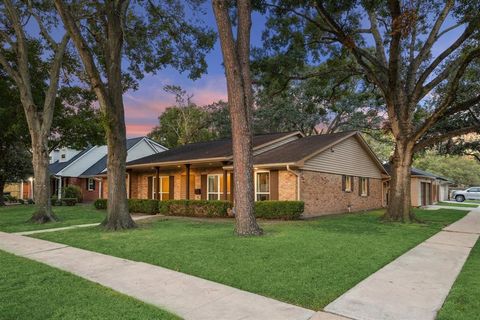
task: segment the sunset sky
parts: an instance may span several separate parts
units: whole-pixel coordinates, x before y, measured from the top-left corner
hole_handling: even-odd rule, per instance
[[[158,117],[166,108],[174,103],[174,96],[163,91],[164,85],[179,85],[189,93],[194,95],[192,101],[199,105],[205,105],[222,99],[227,101],[226,83],[222,61],[222,56],[219,42],[217,41],[214,48],[207,54],[208,72],[199,79],[195,81],[189,80],[187,74],[181,74],[177,71],[173,69],[166,69],[159,72],[155,75],[146,75],[141,82],[137,91],[129,91],[124,96],[126,123],[128,137],[134,137],[144,135],[148,133],[158,122]],[[252,17],[252,46],[259,46],[261,43],[261,35],[265,19],[257,13],[254,13]],[[204,6],[206,15],[203,18],[205,24],[217,31],[212,8],[208,1]]]

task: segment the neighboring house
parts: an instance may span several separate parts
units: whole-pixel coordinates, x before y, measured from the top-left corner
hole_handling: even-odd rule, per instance
[[[4,190],[4,194],[7,194],[16,198],[25,200],[34,198],[33,197],[33,178],[29,178],[29,180],[21,180],[20,182],[8,183],[5,185]]]
[[[257,135],[253,139],[255,200],[301,200],[305,202],[305,216],[311,216],[352,211],[368,210],[382,207],[383,200],[382,180],[388,175],[379,160],[358,132],[347,132],[305,137],[298,132]],[[128,189],[131,198],[148,199],[177,199],[232,200],[234,193],[231,138],[230,139],[191,144],[128,162],[127,167],[129,174]]]
[[[84,201],[93,201],[103,196],[102,187],[102,179],[98,178],[98,175],[102,175],[106,170],[107,164],[107,145],[89,147],[83,150],[74,150],[69,148],[65,148],[54,150],[50,155],[51,161],[49,168],[52,178],[52,194],[61,197],[62,190],[65,186],[74,185],[80,187]],[[167,150],[168,149],[146,137],[135,138],[127,139],[127,161],[130,161]]]
[[[449,199],[449,186],[451,183],[450,179],[425,171],[412,167],[411,170],[411,204],[413,207],[417,207],[435,204],[435,203]],[[385,164],[385,169],[390,173],[391,168],[389,164]],[[388,204],[388,198],[385,204]],[[388,189],[386,189],[386,193],[388,193]]]

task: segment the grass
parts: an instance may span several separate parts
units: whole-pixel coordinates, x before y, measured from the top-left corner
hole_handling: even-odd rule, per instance
[[[437,205],[445,206],[458,207],[466,207],[477,208],[478,206],[479,205],[473,204],[463,203],[457,202],[459,203],[443,202],[438,202]]]
[[[31,205],[20,205],[0,207],[0,231],[9,232],[14,232],[36,230],[52,228],[63,227],[72,225],[85,224],[100,222],[105,218],[105,211],[100,211],[95,209],[90,205],[79,205],[68,207],[64,206],[60,207],[53,207],[54,212],[59,220],[58,222],[42,224],[33,223],[28,221],[32,215],[35,209],[35,207]]]
[[[83,279],[66,272],[23,258],[0,251],[0,302],[0,319],[10,320],[21,319],[39,320],[48,319],[52,320],[89,319],[156,319],[171,320],[179,318],[167,312]]]
[[[468,259],[447,298],[437,317],[438,320],[443,320],[478,319],[480,314],[480,273],[480,241],[478,241],[472,250]]]
[[[417,210],[418,217],[426,223],[416,224],[382,223],[379,218],[383,212],[379,211],[360,214],[349,214],[325,217],[310,221],[279,222],[261,223],[266,233],[264,237],[240,238],[233,235],[233,223],[222,221],[203,221],[187,219],[171,219],[160,220],[133,230],[121,232],[103,232],[98,227],[38,234],[34,237],[45,239],[128,259],[145,262],[176,270],[308,308],[318,310],[383,266],[437,232],[443,227],[464,216],[466,211],[441,209],[437,211]]]

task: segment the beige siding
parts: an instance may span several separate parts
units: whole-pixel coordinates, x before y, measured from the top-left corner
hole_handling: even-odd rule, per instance
[[[374,160],[355,137],[351,137],[308,160],[304,164],[303,169],[307,170],[330,173],[346,175],[358,176],[376,178],[381,178],[381,172]]]
[[[278,141],[274,143],[261,148],[254,151],[254,155],[257,155],[268,151],[276,148],[292,141],[299,139],[298,135],[294,135],[296,136],[289,137],[282,140]]]

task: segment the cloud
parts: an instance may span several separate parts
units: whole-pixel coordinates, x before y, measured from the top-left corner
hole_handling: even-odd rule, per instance
[[[195,81],[182,81],[179,79],[180,84],[171,79],[164,79],[160,80],[158,76],[148,76],[143,79],[140,84],[139,90],[132,92],[124,93],[125,117],[128,137],[146,135],[152,128],[158,124],[158,117],[169,106],[174,105],[175,99],[173,95],[165,92],[163,88],[166,84],[175,85],[179,85],[190,94],[193,94],[193,102],[199,105],[206,105],[221,100],[227,100],[227,95],[225,79],[223,76],[215,75],[210,76],[208,75],[199,80]]]

